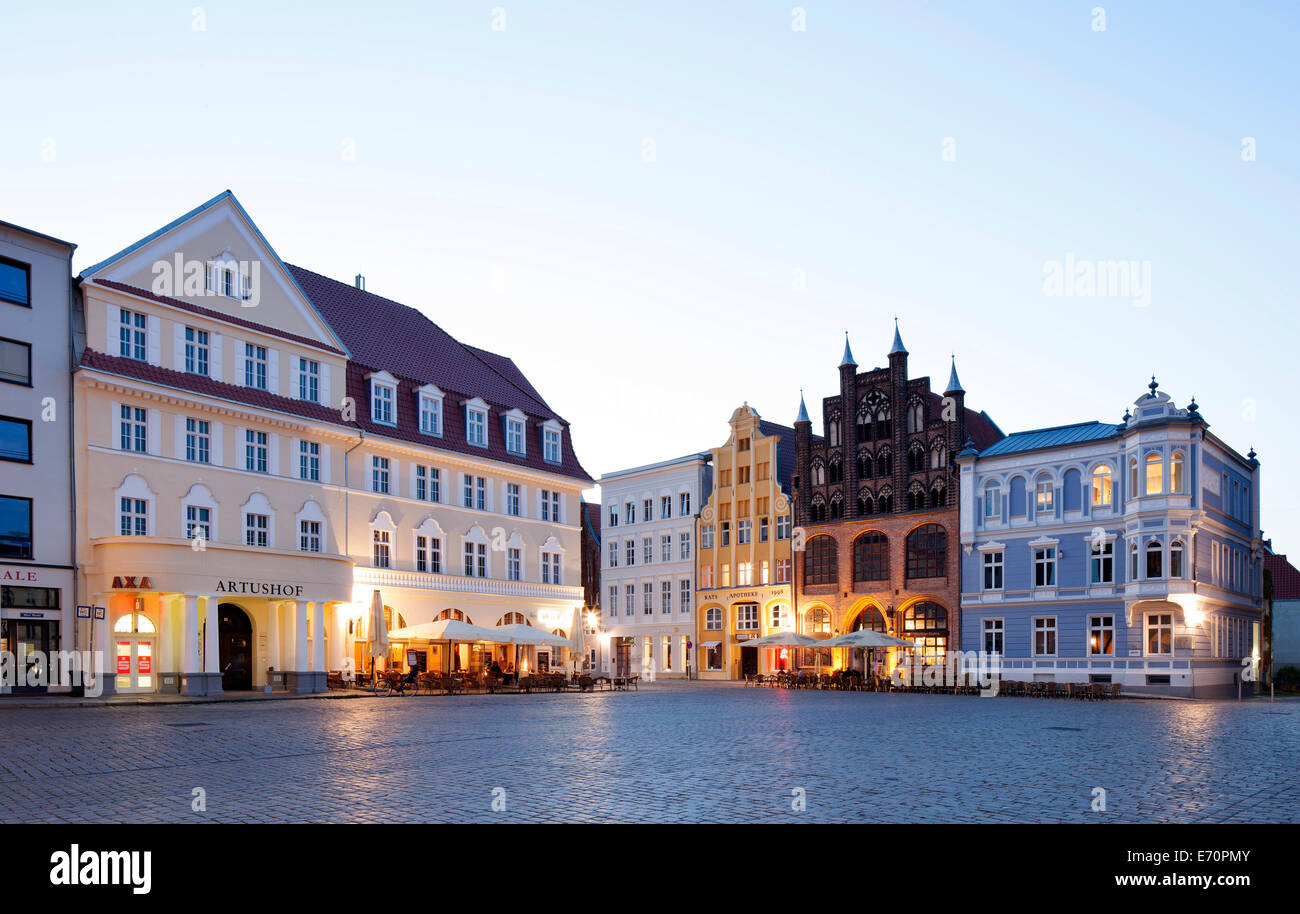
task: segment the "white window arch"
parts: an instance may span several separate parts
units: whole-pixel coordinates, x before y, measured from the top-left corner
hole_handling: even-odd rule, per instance
[[[321,507],[314,499],[308,499],[295,515],[294,526],[297,547],[300,551],[311,552],[331,551],[328,541],[328,523]]]
[[[564,563],[564,548],[558,539],[552,535],[540,548],[539,554],[540,579],[542,583],[557,585],[563,585]]]
[[[149,536],[156,535],[154,510],[156,501],[156,496],[142,476],[134,473],[127,475],[114,492],[114,500],[116,524],[112,535],[132,535]]]
[[[377,568],[395,568],[397,559],[396,544],[396,525],[387,511],[379,510],[369,524],[371,545],[371,566]]]
[[[491,576],[491,559],[492,543],[480,525],[474,524],[462,537],[462,573],[467,577],[478,577],[487,578]]]
[[[445,573],[445,564],[447,557],[445,553],[447,539],[443,530],[432,515],[427,515],[412,532],[412,566],[416,572],[423,573],[440,574]]]

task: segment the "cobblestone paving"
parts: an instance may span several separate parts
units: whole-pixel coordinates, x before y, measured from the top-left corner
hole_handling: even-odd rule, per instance
[[[378,698],[157,707],[0,709],[0,821],[106,822],[597,821],[899,822],[1300,821],[1300,703],[1129,701],[1105,702],[765,690],[675,683],[636,693]],[[1106,812],[1092,812],[1092,789],[1106,788]],[[206,793],[206,812],[190,810],[194,787]],[[493,811],[493,788],[504,788],[505,811]],[[795,787],[806,792],[806,811],[792,809]]]

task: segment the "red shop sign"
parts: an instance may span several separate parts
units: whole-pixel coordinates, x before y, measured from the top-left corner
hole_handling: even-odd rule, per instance
[[[118,642],[117,669],[117,673],[124,675],[130,673],[130,642]]]
[[[141,674],[147,674],[151,672],[151,655],[147,653],[142,653],[137,658],[137,672]]]

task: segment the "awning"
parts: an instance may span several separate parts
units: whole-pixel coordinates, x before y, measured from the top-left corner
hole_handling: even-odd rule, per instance
[[[703,642],[698,646],[709,649],[717,648],[722,642],[716,640],[715,641]]]

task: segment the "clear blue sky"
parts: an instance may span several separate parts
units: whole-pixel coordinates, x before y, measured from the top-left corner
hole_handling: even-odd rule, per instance
[[[1254,445],[1264,466],[1263,525],[1279,550],[1300,553],[1300,497],[1287,469],[1300,444],[1293,406],[1300,141],[1295,3],[1079,2],[805,3],[807,31],[791,30],[791,3],[629,3],[526,2],[363,4],[209,3],[204,32],[192,29],[194,3],[135,2],[127,14],[90,2],[15,5],[5,11],[6,116],[0,122],[0,218],[78,242],[81,269],[229,186],[285,259],[345,279],[363,271],[372,290],[417,306],[465,341],[511,355],[570,423],[581,459],[593,475],[705,448],[724,439],[728,414],[745,399],[772,420],[792,422],[802,386],[812,402],[833,391],[845,328],[862,367],[883,364],[897,313],[914,371],[944,382],[953,350],[971,406],[987,409],[1006,432],[1088,419],[1117,420],[1153,374],[1181,405],[1194,393],[1214,430],[1243,452]],[[1151,262],[1151,305],[1136,309],[1127,298],[1051,298],[1042,293],[1043,264],[1065,258]],[[1255,137],[1257,161],[1241,161],[1242,137]],[[1093,31],[1091,7],[1105,5],[1106,31]],[[956,161],[941,158],[943,138],[955,139]],[[493,31],[493,6],[505,9],[505,31]]]

